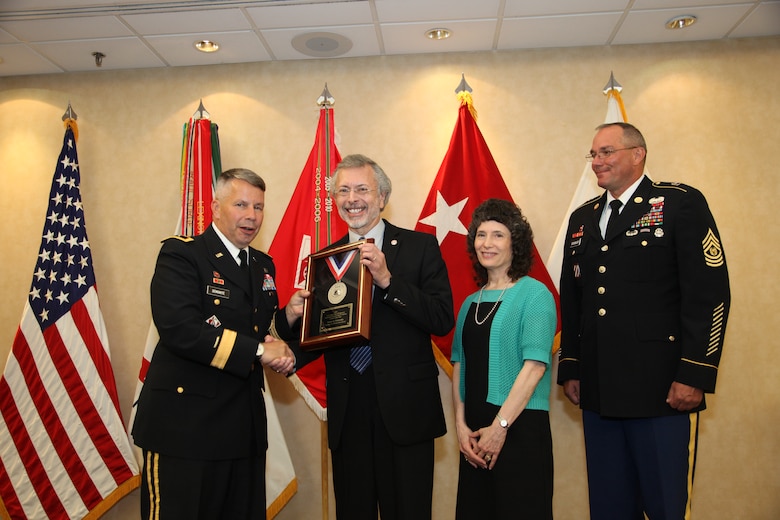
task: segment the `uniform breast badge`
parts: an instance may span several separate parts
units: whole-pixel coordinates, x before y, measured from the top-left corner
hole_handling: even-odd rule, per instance
[[[653,197],[648,201],[651,205],[651,209],[637,220],[631,227],[634,228],[646,228],[660,226],[664,225],[664,197]],[[660,237],[663,236],[662,231]]]
[[[262,289],[264,291],[275,291],[276,289],[274,280],[272,276],[268,273],[267,272],[264,276],[263,280]]]
[[[207,319],[206,323],[214,327],[214,328],[218,328],[222,325],[221,324],[220,320],[218,319],[216,315],[213,315]]]

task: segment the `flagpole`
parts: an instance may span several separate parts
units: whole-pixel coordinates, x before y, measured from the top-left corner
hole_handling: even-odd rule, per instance
[[[321,500],[322,516],[323,520],[328,520],[329,514],[329,481],[328,472],[329,474],[328,440],[327,421],[319,421],[320,425],[321,441],[320,445],[321,451]]]
[[[329,193],[333,173],[341,159],[335,140],[335,101],[326,84],[316,101],[319,115],[314,142],[295,188],[268,251],[275,261],[276,267],[275,280],[280,303],[287,301],[297,289],[305,288],[305,276],[309,256],[347,234],[347,225],[338,215],[334,202]],[[329,514],[329,475],[330,471],[327,426],[327,410],[324,359],[320,357],[295,372],[288,380],[321,422],[321,488],[322,518],[327,519]]]
[[[321,479],[321,508],[323,520],[328,520],[329,516],[329,470],[328,425],[327,421],[320,421]],[[325,140],[319,144],[325,148],[325,173],[326,183],[332,178],[331,163],[331,149],[330,144],[334,136],[330,134],[331,120],[331,111],[335,100],[330,93],[326,83],[323,91],[317,101],[321,110],[325,108]],[[327,244],[315,244],[315,251],[333,242],[331,219],[326,219],[326,236]],[[320,223],[317,220],[315,228],[316,237],[321,236],[318,227]],[[331,197],[325,197],[326,205],[332,202]],[[334,208],[326,208],[329,213]],[[328,191],[329,185],[324,187]]]

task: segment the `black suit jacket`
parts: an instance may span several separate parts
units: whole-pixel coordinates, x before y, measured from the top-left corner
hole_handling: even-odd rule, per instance
[[[257,344],[264,338],[275,316],[277,328],[290,337],[283,309],[278,310],[278,299],[273,280],[275,270],[271,257],[250,247],[251,286],[247,275],[230,255],[213,229],[209,227],[202,235],[192,238],[173,237],[165,241],[160,251],[151,285],[151,300],[153,320],[160,336],[139,398],[133,433],[136,444],[145,449],[168,455],[200,459],[222,459],[247,457],[254,441],[260,451],[267,448],[266,417],[263,396],[263,369],[256,359]]]
[[[710,392],[714,391],[730,302],[728,273],[717,227],[703,195],[692,187],[675,183],[654,183],[644,178],[605,239],[601,237],[599,222],[606,200],[606,194],[587,202],[572,213],[567,231],[560,287],[562,326],[558,383],[573,379],[580,380],[581,407],[611,417],[648,417],[678,414],[664,402],[673,380]]]
[[[384,423],[393,442],[402,445],[417,443],[444,435],[446,427],[438,384],[438,371],[431,346],[431,335],[446,335],[454,325],[452,295],[446,268],[436,238],[432,235],[399,228],[386,222],[382,248],[393,279],[386,291],[375,286],[371,320],[371,344],[377,399]],[[349,391],[349,379],[354,373],[349,366],[349,347],[330,350],[325,353],[329,443],[331,449],[337,448],[340,442]],[[319,353],[304,353],[298,350],[296,354],[299,367],[317,357]],[[349,240],[346,236],[332,246],[345,245]]]

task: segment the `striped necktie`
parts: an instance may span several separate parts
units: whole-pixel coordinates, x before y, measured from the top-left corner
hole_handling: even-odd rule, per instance
[[[363,374],[372,361],[372,353],[370,345],[368,343],[351,348],[349,358],[350,366],[356,370],[359,374]],[[360,237],[361,241],[364,237]]]
[[[372,361],[372,354],[370,344],[366,344],[354,347],[350,351],[350,366],[356,370],[359,374],[363,374]]]

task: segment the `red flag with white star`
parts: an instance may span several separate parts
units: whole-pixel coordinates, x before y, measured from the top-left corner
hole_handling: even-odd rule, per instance
[[[457,94],[461,102],[458,118],[449,147],[420,214],[415,230],[436,234],[448,270],[453,296],[454,310],[458,311],[466,297],[477,289],[472,266],[466,247],[466,236],[473,212],[480,203],[490,198],[496,198],[513,201],[512,197],[477,125],[471,96],[465,89]],[[534,245],[534,259],[530,275],[546,285],[555,298],[560,327],[559,295]],[[453,331],[446,336],[434,338],[436,359],[451,377],[452,368],[450,360]]]

